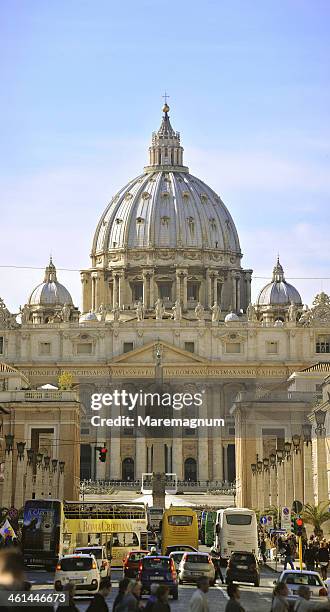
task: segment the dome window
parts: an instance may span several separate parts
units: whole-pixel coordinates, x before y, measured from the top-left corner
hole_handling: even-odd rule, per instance
[[[148,200],[151,196],[152,195],[148,192],[143,192],[142,197],[143,200]]]
[[[184,191],[183,190],[182,195],[185,200],[188,200],[190,196],[190,195],[189,191]]]
[[[215,218],[211,218],[209,219],[210,225],[210,227],[213,229],[211,230],[216,230],[217,228],[216,220]]]
[[[162,226],[163,225],[167,227],[169,226],[170,217],[166,216],[162,216],[161,219]]]
[[[169,197],[169,195],[170,195],[168,191],[163,191],[162,193],[162,197],[167,198],[165,197]]]
[[[120,218],[116,218],[116,224],[118,225],[122,223],[123,221],[124,220]]]
[[[143,224],[144,222],[144,218],[140,217],[137,217],[136,219],[136,223],[139,224]]]
[[[203,203],[206,203],[208,200],[208,196],[205,194],[200,194],[200,198]]]
[[[132,199],[133,197],[133,195],[129,192],[128,191],[125,195],[125,199],[128,200]]]

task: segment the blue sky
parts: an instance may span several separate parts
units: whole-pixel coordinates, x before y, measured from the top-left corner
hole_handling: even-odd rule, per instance
[[[169,91],[172,125],[181,132],[186,162],[192,172],[210,184],[219,193],[230,210],[239,231],[244,267],[253,268],[257,277],[269,277],[278,251],[288,277],[311,277],[315,280],[293,280],[307,304],[320,289],[330,292],[329,207],[330,182],[329,161],[329,114],[330,4],[326,1],[186,1],[159,3],[151,1],[75,1],[3,0],[0,9],[0,68],[1,72],[0,127],[3,141],[0,153],[0,184],[1,266],[45,266],[51,251],[57,267],[77,269],[88,267],[91,242],[98,218],[115,191],[140,172],[146,161],[151,132],[160,125],[163,90]],[[33,287],[42,280],[43,271],[0,268],[0,294],[13,311],[26,300]],[[80,273],[60,272],[59,277],[71,290],[75,303],[80,304]],[[265,281],[254,279],[254,295]]]

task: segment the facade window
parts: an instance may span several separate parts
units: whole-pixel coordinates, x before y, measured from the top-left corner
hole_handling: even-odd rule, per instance
[[[143,301],[143,282],[135,282],[132,287],[132,294],[133,300],[134,302]]]
[[[0,354],[3,354],[4,352],[4,337],[2,336],[0,336]]]
[[[278,342],[270,341],[268,342],[266,342],[266,352],[269,354],[277,354],[278,352]]]
[[[241,344],[238,342],[233,342],[231,343],[227,343],[226,346],[226,353],[232,354],[236,354],[241,352]]]
[[[92,354],[92,343],[81,343],[77,344],[77,354],[80,355]]]
[[[317,338],[316,345],[316,353],[330,353],[330,336],[329,336],[322,335]]]
[[[195,345],[194,342],[192,342],[188,341],[190,342],[185,342],[184,345],[185,350],[189,352],[194,353],[195,349]]]
[[[169,300],[170,302],[172,295],[172,283],[170,282],[162,282],[158,284],[158,290],[159,296],[163,301]]]
[[[193,301],[199,301],[199,283],[195,282],[188,282],[187,285],[187,296],[188,300]]]
[[[81,434],[84,435],[89,435],[90,431],[89,428],[83,427],[81,427]]]
[[[133,350],[133,342],[124,342],[123,345],[123,353],[127,353]]]
[[[50,355],[51,353],[51,343],[47,342],[41,342],[39,346],[39,354],[42,355]]]

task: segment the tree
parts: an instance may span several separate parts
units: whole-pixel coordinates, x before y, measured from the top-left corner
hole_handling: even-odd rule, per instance
[[[64,390],[71,389],[73,384],[73,375],[69,372],[64,370],[60,376],[59,375],[58,382],[60,389]]]
[[[330,520],[329,506],[328,502],[321,502],[317,506],[310,504],[306,504],[304,507],[301,515],[304,522],[313,526],[314,534],[321,537],[323,536],[323,531],[321,527],[326,521]]]

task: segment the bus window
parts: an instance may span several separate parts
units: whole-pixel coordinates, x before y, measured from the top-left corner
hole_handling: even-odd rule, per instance
[[[169,515],[168,518],[168,522],[170,525],[177,526],[188,526],[192,525],[193,520],[193,516],[179,515]]]
[[[117,532],[113,534],[113,547],[116,548],[135,546],[139,546],[139,541],[137,536],[135,533],[125,532]]]
[[[226,514],[226,521],[228,525],[250,525],[252,521],[252,515],[246,514]]]

